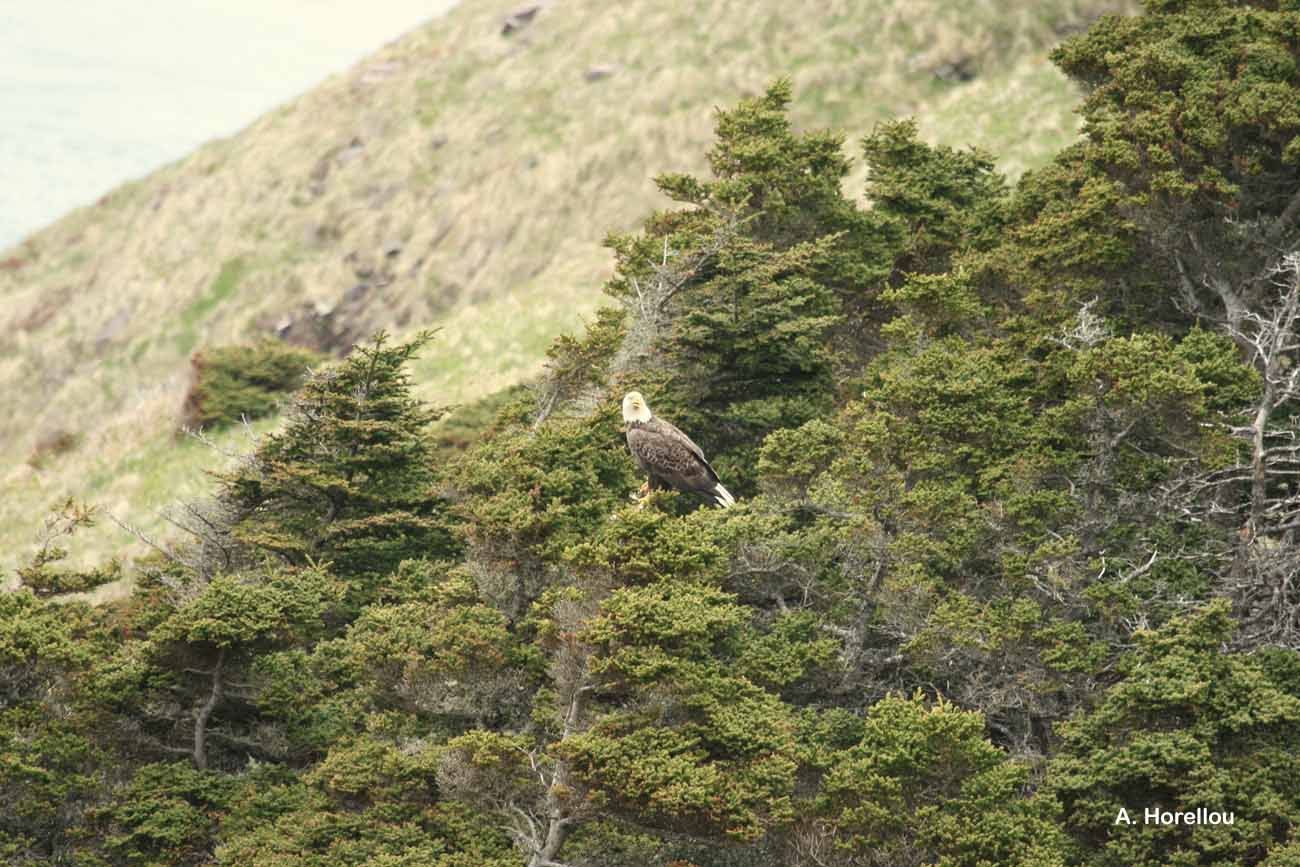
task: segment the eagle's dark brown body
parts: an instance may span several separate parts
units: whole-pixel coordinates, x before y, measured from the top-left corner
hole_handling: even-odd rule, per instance
[[[720,506],[728,507],[734,503],[733,497],[720,482],[718,476],[706,459],[701,449],[684,433],[667,421],[650,415],[640,395],[634,392],[625,401],[625,419],[627,426],[627,440],[632,456],[641,470],[647,474],[651,488],[666,488],[703,494],[711,498]],[[630,413],[626,409],[628,399],[633,409]]]

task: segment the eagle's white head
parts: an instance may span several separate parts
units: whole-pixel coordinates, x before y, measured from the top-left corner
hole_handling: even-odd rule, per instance
[[[652,415],[641,393],[637,391],[631,391],[624,396],[622,406],[622,414],[625,422],[633,422],[644,423],[650,421]]]

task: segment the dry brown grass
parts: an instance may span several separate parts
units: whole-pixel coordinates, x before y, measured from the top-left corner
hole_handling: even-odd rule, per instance
[[[48,505],[74,493],[156,532],[162,527],[152,509],[203,491],[212,453],[172,437],[187,377],[187,357],[196,346],[249,339],[307,303],[329,309],[367,273],[373,286],[354,326],[407,329],[439,323],[443,336],[417,368],[422,395],[443,404],[471,399],[535,372],[547,341],[594,309],[610,261],[600,242],[610,230],[629,229],[662,202],[649,179],[658,171],[702,169],[716,106],[731,104],[784,74],[794,80],[796,123],[843,129],[851,147],[881,118],[914,114],[926,136],[951,144],[981,144],[999,155],[1012,175],[1043,160],[1075,133],[1072,88],[1044,59],[1048,46],[1095,14],[1131,4],[1121,0],[972,0],[831,0],[815,6],[777,2],[551,2],[527,28],[506,39],[499,27],[519,0],[477,0],[410,34],[245,129],[69,215],[0,259],[0,526],[0,571],[9,572]],[[40,468],[25,463],[40,432],[57,428],[79,436],[77,448]],[[131,540],[106,522],[83,540],[85,558],[127,548]],[[589,83],[583,73],[599,64],[615,67],[612,75]],[[403,245],[397,256],[383,254],[391,241]]]

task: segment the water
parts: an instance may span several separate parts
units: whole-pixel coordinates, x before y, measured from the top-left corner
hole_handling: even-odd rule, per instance
[[[0,251],[73,208],[93,201],[115,186],[180,157],[207,140],[235,132],[275,105],[282,103],[455,4],[456,0],[383,0],[361,4],[353,0],[185,0],[151,4],[136,0],[0,0]]]

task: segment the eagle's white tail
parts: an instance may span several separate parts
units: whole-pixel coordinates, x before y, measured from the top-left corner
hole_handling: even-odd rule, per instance
[[[713,495],[716,499],[719,506],[723,508],[728,508],[735,504],[734,498],[721,483],[718,483],[713,490]]]

